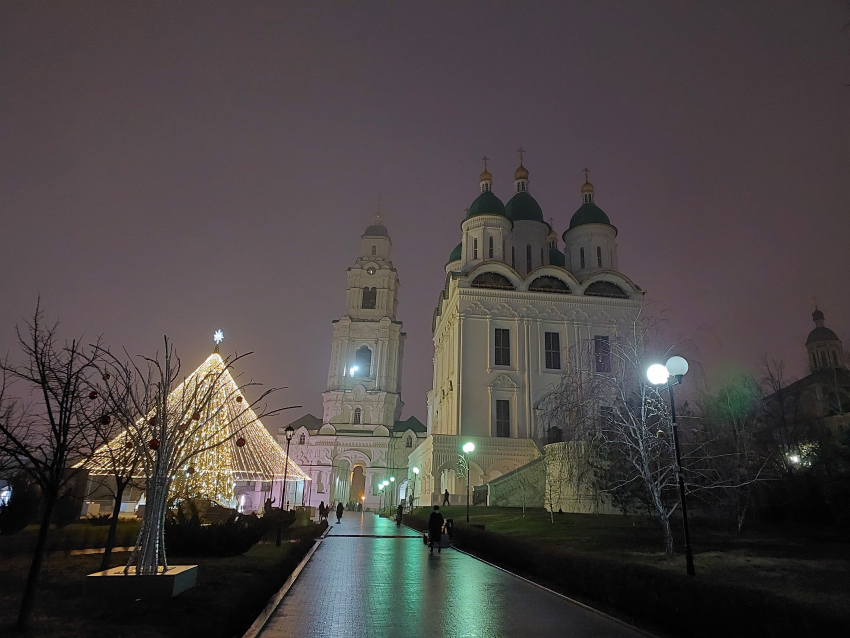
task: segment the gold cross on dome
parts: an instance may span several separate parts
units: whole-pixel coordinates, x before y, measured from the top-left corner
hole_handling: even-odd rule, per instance
[[[523,160],[525,151],[522,147],[520,147],[517,152],[519,156],[521,166],[523,164]]]
[[[488,169],[488,164],[489,158],[485,155],[482,159],[484,162],[484,168],[486,172]]]
[[[586,182],[589,182],[588,176],[589,172],[589,170],[588,168],[584,168],[583,171],[585,175]]]

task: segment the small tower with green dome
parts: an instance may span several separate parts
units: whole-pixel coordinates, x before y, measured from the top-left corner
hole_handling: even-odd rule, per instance
[[[585,169],[585,181],[581,188],[582,204],[571,217],[569,228],[563,233],[565,263],[567,269],[581,279],[595,272],[605,270],[618,271],[618,263],[616,238],[618,230],[610,223],[609,217],[595,203],[594,185],[587,179],[587,169]]]

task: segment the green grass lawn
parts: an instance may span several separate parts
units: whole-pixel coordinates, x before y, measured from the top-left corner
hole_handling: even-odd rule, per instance
[[[814,604],[850,615],[850,540],[828,529],[752,529],[740,534],[721,529],[698,519],[690,523],[696,570],[699,578],[738,583],[772,594]],[[664,554],[662,537],[658,523],[649,517],[579,514],[555,514],[553,524],[548,513],[541,509],[527,510],[524,519],[520,508],[493,508],[478,506],[470,509],[470,523],[484,526],[489,531],[536,542],[660,567],[664,569],[684,571],[684,556],[680,553],[670,557]],[[440,509],[445,517],[463,524],[466,520],[466,507],[445,507]],[[676,551],[682,552],[682,535],[677,518],[675,531]],[[414,514],[428,519],[428,508],[419,508]]]
[[[199,564],[198,585],[171,600],[113,603],[85,598],[85,575],[98,570],[102,555],[71,556],[64,552],[54,552],[45,559],[31,630],[25,635],[58,638],[183,638],[194,636],[209,638],[229,638],[242,635],[263,608],[268,600],[280,587],[312,543],[312,539],[303,530],[299,533],[306,537],[300,543],[284,542],[280,548],[272,544],[258,544],[242,556],[227,558],[170,558],[172,564]],[[17,553],[0,559],[0,635],[11,635],[30,561],[29,554]],[[113,555],[112,566],[123,565],[129,556],[126,552]],[[12,537],[0,539],[0,548]]]

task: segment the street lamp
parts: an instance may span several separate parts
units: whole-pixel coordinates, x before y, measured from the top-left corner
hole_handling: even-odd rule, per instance
[[[470,477],[469,458],[469,454],[474,451],[475,445],[471,442],[467,442],[462,448],[466,456],[466,467],[467,499],[467,503],[466,520],[469,524],[470,491]]]
[[[276,546],[281,546],[283,523],[283,519],[285,500],[284,502],[286,482],[288,472],[289,452],[291,441],[294,435],[294,430],[291,426],[287,426],[285,430],[285,436],[287,443],[285,464],[283,481],[281,489],[281,501],[280,505],[281,511],[280,515],[276,542]]]
[[[412,513],[415,501],[415,493],[416,479],[420,471],[418,467],[413,467],[412,470],[413,474],[414,474],[412,491],[411,496],[412,496],[411,501],[411,506],[410,508]]]
[[[379,510],[383,509],[383,505],[384,501],[383,502],[384,490],[385,488],[387,483],[386,482],[382,482],[379,486]]]
[[[666,384],[669,393],[676,465],[676,469],[684,529],[686,562],[686,569],[689,576],[695,575],[695,570],[689,532],[685,487],[681,461],[679,441],[674,399],[673,386],[681,383],[682,377],[688,372],[688,363],[683,357],[675,356],[667,360],[666,365],[656,364],[649,367],[647,371],[647,379],[654,385],[660,386]],[[675,379],[675,383],[670,379]]]
[[[394,505],[395,503],[395,485],[392,485],[392,489],[389,495],[391,498],[390,497],[390,502],[387,503],[387,505]],[[390,479],[390,483],[393,484],[395,481],[395,477],[391,475]]]

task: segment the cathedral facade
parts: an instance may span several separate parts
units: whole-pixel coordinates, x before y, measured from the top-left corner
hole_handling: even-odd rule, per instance
[[[326,390],[323,394],[323,413],[321,419],[309,414],[290,424],[295,431],[290,446],[291,458],[311,477],[306,494],[290,494],[287,498],[292,504],[316,506],[321,502],[361,503],[370,510],[405,498],[408,488],[407,457],[425,437],[425,426],[413,416],[402,422],[402,369],[405,335],[402,324],[396,317],[400,284],[398,274],[391,261],[391,240],[385,226],[377,219],[361,236],[360,255],[347,272],[346,314],[333,322],[332,348]],[[278,432],[278,442],[286,448],[285,427]],[[379,485],[385,481],[390,483],[383,491]]]
[[[598,371],[610,370],[609,338],[641,308],[644,292],[619,270],[615,226],[596,204],[594,188],[586,179],[581,189],[581,204],[569,220],[569,227],[563,234],[564,249],[559,248],[559,240],[530,191],[529,171],[521,163],[515,173],[512,198],[505,204],[493,193],[493,179],[486,167],[479,180],[480,191],[461,224],[462,238],[448,259],[444,289],[440,293],[432,324],[434,348],[433,385],[427,397],[428,438],[410,454],[409,467],[418,467],[417,503],[441,503],[446,489],[453,504],[466,502],[467,482],[458,460],[463,444],[473,442],[475,449],[468,457],[470,487],[480,485],[538,458],[546,437],[540,419],[541,402],[556,385],[568,364],[571,347],[585,344],[594,350]]]

